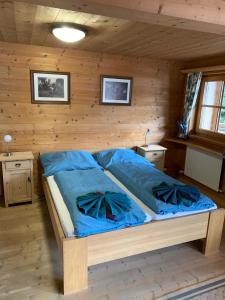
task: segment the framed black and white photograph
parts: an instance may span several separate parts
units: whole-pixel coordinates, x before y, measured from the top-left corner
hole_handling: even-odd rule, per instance
[[[114,76],[102,75],[101,78],[101,95],[100,104],[111,105],[131,105],[132,89],[132,78],[130,77],[118,77]]]
[[[32,70],[30,74],[31,76],[31,91],[32,103],[39,104],[43,103],[54,104],[70,104],[70,73],[62,72],[57,72],[35,71]]]

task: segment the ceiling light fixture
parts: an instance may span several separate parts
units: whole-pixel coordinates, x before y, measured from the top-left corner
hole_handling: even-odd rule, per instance
[[[70,25],[57,25],[59,26],[54,26],[52,30],[52,33],[55,37],[64,42],[71,43],[76,42],[84,38],[86,34],[83,30],[76,28]]]

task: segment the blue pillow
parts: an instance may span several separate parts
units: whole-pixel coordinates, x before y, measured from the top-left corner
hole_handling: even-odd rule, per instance
[[[138,154],[134,151],[130,149],[109,149],[111,150],[106,150],[98,152],[94,155],[94,157],[101,166],[106,169],[110,167],[112,164],[121,163],[131,163],[135,164],[136,163],[141,164],[145,164],[153,166],[155,165],[151,163],[143,157]]]
[[[50,176],[60,171],[82,170],[97,168],[98,169],[102,169],[94,159],[91,153],[84,151],[65,151],[63,152],[51,152],[40,155],[40,160],[44,170],[44,176]]]

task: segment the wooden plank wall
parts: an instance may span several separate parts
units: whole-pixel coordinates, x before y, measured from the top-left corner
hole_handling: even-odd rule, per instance
[[[182,67],[179,63],[160,60],[89,52],[68,49],[1,43],[0,44],[0,141],[7,132],[13,136],[12,151],[33,151],[36,158],[39,151],[61,149],[86,149],[97,150],[112,147],[124,146],[131,147],[144,144],[144,133],[148,127],[152,130],[151,142],[158,142],[168,134],[172,135],[176,129],[176,123],[179,118],[180,107],[182,100],[183,77],[178,70]],[[29,69],[51,71],[63,71],[71,73],[71,105],[41,105],[31,104]],[[105,106],[99,105],[100,91],[100,74],[130,76],[134,77],[132,106]],[[40,177],[38,177],[38,169],[36,160],[34,169],[35,181],[35,193],[39,194]],[[0,151],[5,151],[4,144],[0,142]]]
[[[189,61],[184,63],[184,68],[187,69],[192,68],[205,67],[221,65],[225,65],[225,56],[223,55],[221,56],[213,56],[196,60]],[[224,161],[223,168],[222,177],[222,181],[221,186],[223,191],[225,192],[225,163]]]

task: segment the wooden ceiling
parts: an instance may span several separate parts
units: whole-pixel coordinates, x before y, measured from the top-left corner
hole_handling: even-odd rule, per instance
[[[110,53],[115,54],[156,57],[167,59],[186,60],[191,60],[206,56],[219,55],[225,53],[225,36],[217,34],[181,29],[159,25],[156,25],[109,17],[100,16],[91,14],[41,6],[27,3],[8,1],[0,1],[0,41],[56,47],[65,47],[77,49]],[[88,34],[86,38],[78,43],[70,44],[63,43],[54,38],[50,32],[50,26],[56,22],[70,22],[82,25],[88,27]]]

